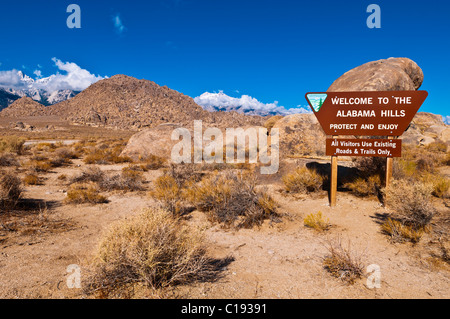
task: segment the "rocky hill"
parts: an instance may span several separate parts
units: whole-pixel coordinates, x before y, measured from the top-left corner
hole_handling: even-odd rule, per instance
[[[80,124],[96,125],[128,129],[138,129],[144,127],[153,127],[165,123],[178,123],[182,125],[191,125],[194,120],[203,120],[206,124],[210,123],[219,126],[228,126],[258,125],[263,122],[263,118],[256,116],[247,116],[233,112],[208,112],[195,103],[192,98],[176,91],[147,80],[139,80],[135,78],[123,75],[118,75],[97,82],[69,100],[47,107],[46,114],[59,116],[64,119]]]
[[[4,109],[0,112],[0,117],[10,117],[15,118],[27,116],[41,116],[45,114],[45,106],[35,101],[29,97],[22,97],[14,102],[8,107]]]

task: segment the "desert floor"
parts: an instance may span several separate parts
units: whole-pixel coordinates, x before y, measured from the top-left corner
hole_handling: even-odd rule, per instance
[[[387,237],[380,232],[380,222],[387,212],[376,197],[358,198],[346,192],[339,192],[337,206],[330,209],[326,191],[312,196],[292,196],[283,193],[280,178],[263,182],[272,196],[280,205],[279,212],[283,214],[280,222],[267,221],[259,228],[232,230],[211,224],[201,212],[194,211],[183,217],[186,223],[206,230],[210,252],[213,257],[224,260],[228,257],[228,262],[224,262],[219,279],[214,282],[199,282],[174,288],[167,297],[186,298],[450,298],[450,266],[434,257],[437,244],[434,237],[426,235],[418,244],[404,243],[391,243]],[[66,287],[66,281],[68,276],[67,267],[72,264],[81,266],[81,280],[83,280],[83,269],[88,266],[102,234],[113,222],[130,218],[146,208],[157,204],[146,191],[130,192],[115,191],[107,193],[109,203],[94,205],[84,204],[78,205],[64,204],[68,183],[57,179],[61,175],[74,176],[87,166],[81,159],[75,159],[70,166],[54,168],[42,175],[43,185],[26,186],[24,197],[35,208],[18,216],[9,216],[18,226],[16,232],[0,228],[0,298],[83,298],[80,289]],[[360,255],[366,267],[372,264],[379,265],[381,273],[381,288],[369,288],[367,281],[372,272],[350,285],[330,275],[323,267],[322,260],[328,253],[327,243],[340,237],[345,245],[349,243],[354,253]],[[319,232],[304,226],[303,220],[307,215],[319,211],[328,217],[332,226],[329,231]],[[149,188],[155,179],[163,173],[161,169],[144,173],[146,184]],[[129,164],[97,165],[106,172],[118,172]],[[443,200],[435,199],[435,207],[442,214],[449,214]],[[449,168],[443,168],[443,173],[450,177]],[[77,138],[71,134],[64,134],[69,139]],[[308,158],[305,162],[318,161]]]

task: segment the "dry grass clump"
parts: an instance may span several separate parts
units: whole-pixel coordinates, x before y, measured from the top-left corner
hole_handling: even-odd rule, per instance
[[[40,185],[42,184],[42,180],[40,179],[38,175],[31,173],[26,175],[25,176],[23,179],[23,183],[28,186],[31,185]]]
[[[10,153],[14,153],[18,155],[19,155],[23,154],[24,148],[25,139],[20,137],[14,136],[8,136],[0,138],[0,153],[5,152]]]
[[[140,167],[142,167],[144,171],[153,170],[157,170],[161,168],[165,167],[167,160],[164,158],[155,155],[151,155],[143,159],[140,160]]]
[[[79,175],[75,176],[71,179],[71,183],[96,183],[102,190],[107,191],[117,190],[132,191],[144,190],[143,182],[144,180],[142,172],[128,169],[123,170],[120,174],[109,176],[97,166],[93,166],[85,169]]]
[[[87,203],[92,204],[107,203],[107,198],[99,194],[99,188],[97,184],[90,182],[86,183],[75,183],[70,186],[67,192],[67,197],[65,200],[66,203],[73,204],[78,204]]]
[[[318,213],[312,213],[308,215],[304,218],[304,225],[307,227],[312,228],[318,231],[324,231],[328,230],[331,226],[330,222],[329,224],[329,219],[323,216],[322,212],[319,211]]]
[[[284,176],[282,178],[286,191],[290,193],[310,193],[319,191],[322,187],[323,183],[323,177],[314,170],[306,167],[298,168],[295,171]]]
[[[354,284],[355,280],[361,278],[363,274],[364,268],[361,255],[352,250],[350,243],[349,241],[346,247],[343,246],[341,238],[337,238],[339,239],[333,241],[329,241],[327,247],[329,255],[324,258],[323,261],[324,268],[333,276],[340,279],[345,282],[349,284]]]
[[[201,165],[195,164],[171,164],[170,166],[164,173],[174,179],[179,187],[181,188],[185,186],[187,182],[196,182],[200,181],[204,174],[201,171]]]
[[[165,174],[157,178],[154,183],[154,187],[150,194],[154,199],[158,200],[163,208],[171,213],[175,216],[182,214],[184,210],[184,195],[182,192],[182,187],[177,182],[174,177]]]
[[[105,177],[105,173],[98,167],[96,166],[92,166],[84,169],[81,173],[82,174],[73,177],[70,182],[73,183],[83,183],[88,182],[101,183]]]
[[[94,147],[89,151],[83,161],[87,164],[113,164],[128,163],[133,162],[131,158],[127,156],[120,156],[121,152],[123,147],[117,146],[113,148],[100,148]]]
[[[275,219],[279,217],[276,202],[269,196],[265,190],[256,190],[256,180],[251,174],[239,172],[228,171],[222,174],[216,173],[206,177],[199,183],[195,184],[193,183],[186,188],[186,198],[198,209],[207,213],[208,219],[212,222],[220,223],[228,227],[240,228],[241,227],[248,228],[261,225],[265,219]]]
[[[425,232],[425,228],[419,228],[417,229],[409,225],[404,225],[401,221],[389,218],[381,225],[382,234],[383,233],[389,236],[393,242],[402,242],[409,241],[413,243],[419,242]]]
[[[357,157],[353,159],[353,163],[354,167],[358,169],[359,175],[364,178],[367,178],[371,176],[384,176],[386,167],[386,158],[378,157]]]
[[[163,210],[149,209],[142,214],[130,220],[124,221],[115,225],[104,235],[99,244],[93,271],[84,288],[85,293],[105,298],[121,296],[129,288],[135,284],[142,284],[149,288],[156,289],[182,284],[186,284],[196,280],[204,280],[210,278],[212,273],[211,260],[207,255],[204,235],[200,232],[182,225],[178,219],[173,218],[170,213]]]
[[[102,189],[108,191],[114,190],[135,191],[144,190],[143,180],[144,181],[142,172],[131,170],[124,170],[119,174],[114,175],[110,176],[105,175],[103,179],[101,180],[99,184]]]
[[[354,180],[354,181],[344,184],[344,187],[350,189],[351,193],[358,197],[365,197],[371,195],[377,195],[378,191],[381,187],[381,181],[379,175],[372,175],[367,178],[359,177]]]
[[[3,153],[5,154],[0,154],[0,166],[3,167],[19,166],[20,164],[15,155],[11,153]]]
[[[397,220],[401,221],[405,225],[411,226],[416,230],[427,226],[431,220],[436,211],[431,202],[431,197],[432,189],[430,185],[418,182],[413,183],[403,180],[398,181],[393,181],[389,187],[385,190],[386,198],[386,204],[392,212],[392,217]]]
[[[22,182],[16,174],[11,171],[0,171],[0,208],[10,209],[14,208],[17,204],[22,195],[23,190],[22,186]]]

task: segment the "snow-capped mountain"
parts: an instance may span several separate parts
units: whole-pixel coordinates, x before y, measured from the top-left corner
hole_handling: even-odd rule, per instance
[[[0,81],[0,110],[7,107],[17,99],[26,96],[46,106],[58,103],[74,97],[78,92],[71,90],[58,90],[54,91],[46,89],[46,85],[53,79],[54,75],[44,78],[34,79],[20,71],[11,71],[10,76],[14,81],[7,84]]]
[[[243,95],[239,98],[231,97],[221,91],[218,93],[214,93],[206,92],[194,99],[194,101],[204,109],[210,112],[219,111],[234,111],[248,115],[258,115],[262,116],[273,115],[286,115],[298,113],[310,113],[311,111],[302,107],[292,108],[287,109],[287,108],[278,105],[278,102],[270,103],[263,103],[252,97],[247,95]]]

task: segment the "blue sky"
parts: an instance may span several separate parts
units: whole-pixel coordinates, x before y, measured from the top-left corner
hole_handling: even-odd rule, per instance
[[[424,70],[425,80],[421,89],[429,91],[429,97],[420,110],[450,116],[449,103],[441,98],[448,90],[450,67],[448,56],[450,45],[450,4],[446,1],[388,0],[352,1],[242,0],[182,0],[110,1],[77,0],[11,1],[1,0],[0,21],[0,70],[20,69],[31,75],[37,69],[44,77],[59,72],[52,58],[73,63],[95,75],[108,76],[123,74],[154,81],[193,97],[199,96],[205,92],[223,92],[231,96],[249,95],[264,103],[277,102],[287,108],[307,105],[304,96],[307,91],[325,91],[335,79],[350,69],[366,62],[391,57],[410,57]],[[73,2],[81,7],[81,29],[68,29],[66,7]],[[368,29],[366,8],[373,2],[381,7],[381,29]]]

